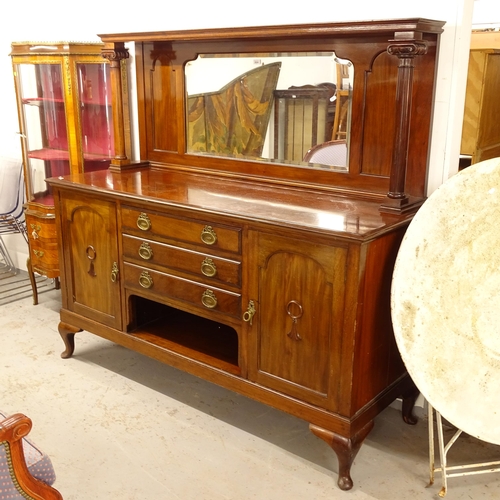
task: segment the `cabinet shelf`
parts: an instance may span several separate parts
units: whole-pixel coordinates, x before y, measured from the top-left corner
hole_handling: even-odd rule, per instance
[[[62,98],[49,98],[37,97],[35,98],[26,98],[22,99],[22,103],[26,105],[31,105],[40,107],[44,105],[45,102],[59,104],[64,104],[64,99]]]
[[[138,325],[129,331],[131,335],[144,341],[180,355],[203,363],[235,375],[240,375],[240,369],[238,365],[238,336],[235,330],[229,326],[164,305],[158,304],[139,297],[134,297],[136,311],[147,311],[138,321]]]
[[[24,105],[28,105],[42,107],[45,103],[54,104],[64,104],[64,98],[54,98],[38,97],[33,98],[25,98],[21,100]],[[107,101],[99,101],[91,100],[83,98],[84,99],[80,99],[80,105],[87,105],[104,106],[111,107],[111,102]]]
[[[29,158],[42,160],[46,161],[57,160],[64,160],[69,161],[69,150],[63,150],[47,148],[42,149],[29,151]],[[88,153],[83,153],[84,160],[102,161],[111,160],[111,157],[107,155]]]
[[[34,159],[38,159],[46,161],[55,160],[64,160],[69,161],[69,151],[67,150],[52,149],[48,148],[30,151],[29,150],[28,157]]]

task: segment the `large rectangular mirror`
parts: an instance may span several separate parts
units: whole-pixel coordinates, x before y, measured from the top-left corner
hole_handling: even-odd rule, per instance
[[[353,84],[354,68],[350,61],[339,59],[333,52],[295,53],[203,54],[186,64],[185,69],[187,96],[187,152],[191,154],[208,155],[283,163],[304,168],[318,168],[340,171],[348,171],[349,134],[351,119],[351,97]]]

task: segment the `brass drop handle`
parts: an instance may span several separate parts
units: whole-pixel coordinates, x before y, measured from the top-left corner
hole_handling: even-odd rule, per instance
[[[302,317],[303,313],[303,309],[301,304],[295,300],[291,300],[286,307],[286,311],[288,315],[292,320],[292,326],[291,330],[287,334],[292,340],[299,341],[303,339],[297,330],[297,321]]]
[[[138,252],[141,258],[145,260],[150,260],[153,256],[153,251],[151,247],[147,242],[143,242],[140,246]]]
[[[117,282],[119,273],[117,262],[113,262],[111,274],[111,280],[113,283]]]
[[[208,277],[212,277],[216,275],[217,274],[217,270],[216,265],[213,261],[213,260],[209,258],[205,258],[202,263],[201,266],[201,270],[202,274]]]
[[[146,213],[142,212],[138,217],[137,220],[137,224],[138,228],[144,231],[146,231],[150,229],[152,224],[150,219]]]
[[[252,323],[253,317],[256,311],[254,303],[254,301],[250,299],[249,304],[247,310],[243,315],[243,320],[251,325],[252,325]]]
[[[216,243],[217,241],[217,235],[213,228],[210,226],[206,225],[203,229],[201,233],[201,239],[204,243],[208,245],[212,245]]]
[[[217,298],[212,290],[208,289],[203,292],[201,300],[203,305],[208,308],[211,309],[215,308],[217,305]]]
[[[148,289],[152,287],[153,285],[153,280],[150,274],[146,271],[145,271],[143,272],[142,272],[139,278],[139,283],[141,287]]]
[[[86,249],[86,253],[87,257],[90,262],[88,273],[91,277],[96,277],[96,274],[94,266],[94,261],[97,257],[97,253],[95,249],[92,245],[89,245]]]

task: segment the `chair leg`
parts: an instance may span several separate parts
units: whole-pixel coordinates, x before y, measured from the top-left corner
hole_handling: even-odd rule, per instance
[[[17,270],[3,241],[2,237],[0,235],[0,254],[4,264],[0,265],[3,271],[8,273],[17,272]]]

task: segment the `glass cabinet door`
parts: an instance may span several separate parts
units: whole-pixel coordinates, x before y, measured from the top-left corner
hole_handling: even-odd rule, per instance
[[[48,205],[54,205],[45,179],[54,176],[66,175],[70,173],[66,112],[61,68],[61,64],[18,64],[17,70],[22,108],[21,118],[23,122],[23,139],[25,143],[27,155],[26,160],[28,164],[26,182],[29,200]]]
[[[79,122],[81,127],[81,147],[83,154],[83,169],[87,172],[107,168],[114,154],[114,140],[112,114],[111,97],[110,69],[108,64],[82,63],[77,63],[78,97]]]

